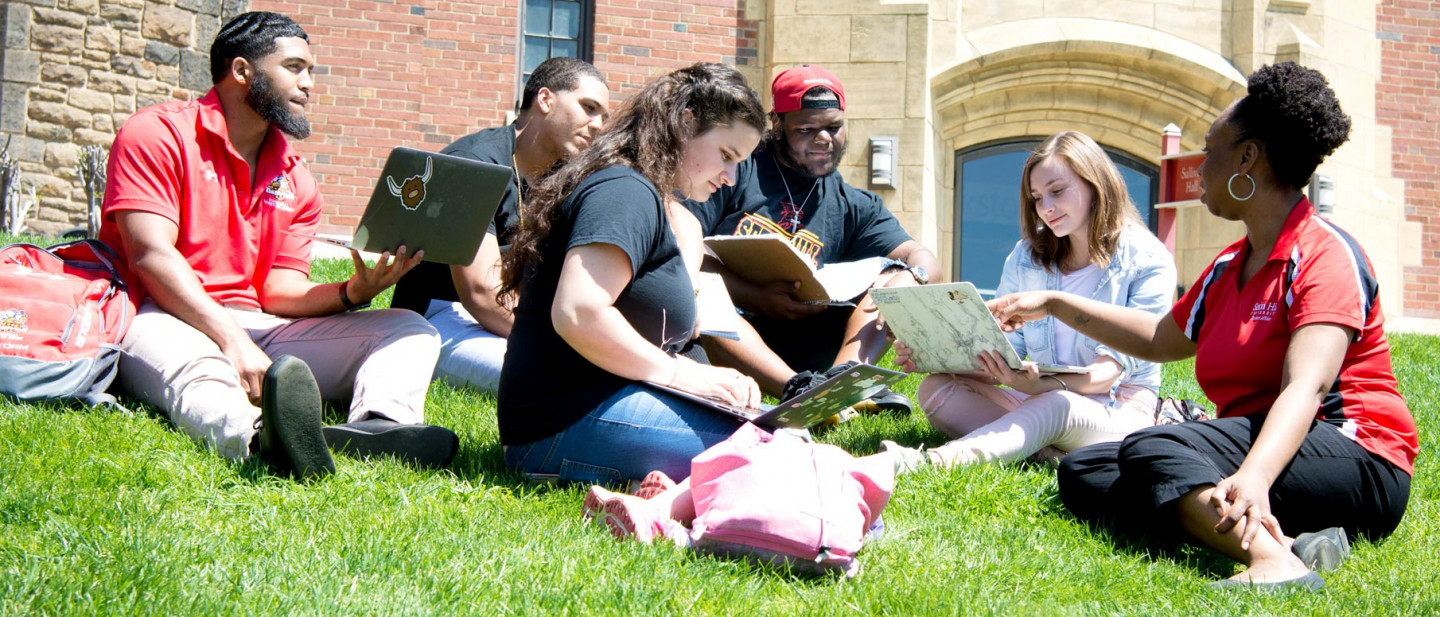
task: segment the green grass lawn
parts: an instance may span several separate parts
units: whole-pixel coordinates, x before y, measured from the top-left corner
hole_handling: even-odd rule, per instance
[[[390,461],[364,462],[337,456],[338,474],[307,485],[272,476],[259,463],[230,464],[169,427],[166,420],[143,408],[137,414],[0,403],[0,614],[158,614],[599,615],[699,614],[914,615],[989,614],[1040,615],[1176,614],[1434,615],[1440,612],[1440,520],[1434,477],[1435,426],[1440,426],[1439,338],[1394,335],[1396,373],[1420,425],[1422,448],[1408,514],[1395,536],[1381,543],[1361,543],[1320,594],[1272,596],[1211,592],[1204,584],[1234,572],[1235,565],[1205,550],[1149,551],[1126,538],[1091,530],[1068,515],[1057,500],[1053,470],[1042,466],[981,467],[940,472],[929,470],[901,478],[885,515],[889,535],[861,553],[866,572],[854,581],[795,577],[783,571],[612,540],[602,529],[580,523],[581,488],[528,486],[502,465],[492,397],[434,385],[427,403],[427,418],[460,434],[462,451],[447,471],[419,471]],[[942,439],[918,415],[909,418],[867,417],[842,425],[820,437],[860,455],[876,451],[882,438],[933,445]],[[1199,398],[1188,362],[1167,367],[1165,395]],[[349,273],[347,262],[318,263],[316,278],[335,281]],[[913,395],[917,376],[900,388]]]

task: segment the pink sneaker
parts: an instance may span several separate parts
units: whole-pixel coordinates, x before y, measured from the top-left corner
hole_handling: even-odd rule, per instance
[[[663,536],[667,534],[663,522],[669,520],[660,516],[648,502],[635,496],[611,492],[599,486],[592,486],[588,493],[582,506],[582,514],[587,520],[597,518],[603,522],[615,538],[622,540],[633,537],[636,541],[649,545],[657,535]]]
[[[676,486],[676,482],[663,472],[659,470],[655,470],[648,473],[642,480],[633,495],[642,499],[649,499],[662,493]]]

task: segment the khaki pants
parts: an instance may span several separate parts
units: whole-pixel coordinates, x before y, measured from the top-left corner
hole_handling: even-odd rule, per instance
[[[262,350],[273,358],[289,354],[306,362],[315,376],[324,399],[350,402],[348,421],[358,421],[374,415],[403,423],[422,422],[424,401],[439,350],[439,340],[433,328],[419,314],[397,309],[355,312],[316,318],[290,319],[242,309],[226,309]],[[232,460],[251,455],[251,443],[258,430],[260,409],[252,404],[240,384],[237,370],[209,337],[146,300],[122,342],[118,382],[124,392],[165,411],[180,430]]]

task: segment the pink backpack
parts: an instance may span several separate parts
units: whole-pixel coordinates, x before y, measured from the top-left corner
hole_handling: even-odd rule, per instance
[[[836,446],[810,443],[788,433],[772,435],[748,423],[727,440],[715,445],[692,460],[691,491],[697,514],[692,526],[693,547],[699,551],[766,562],[784,563],[802,571],[839,572],[851,578],[861,569],[856,557],[869,530],[887,503],[894,486],[894,463],[871,459],[857,459]]]

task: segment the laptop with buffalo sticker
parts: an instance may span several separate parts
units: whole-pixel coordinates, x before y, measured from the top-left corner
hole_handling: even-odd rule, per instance
[[[515,182],[514,172],[508,167],[465,158],[398,146],[391,151],[362,216],[355,229],[352,241],[288,232],[292,235],[356,250],[392,253],[403,244],[410,255],[423,249],[425,261],[464,266],[471,263],[508,187]]]
[[[699,403],[717,411],[766,427],[779,428],[809,428],[845,411],[851,406],[872,396],[882,389],[904,379],[907,374],[867,364],[858,364],[779,404],[758,409],[748,409],[733,406],[697,395],[652,383],[648,385],[671,394]]]

